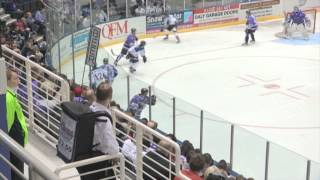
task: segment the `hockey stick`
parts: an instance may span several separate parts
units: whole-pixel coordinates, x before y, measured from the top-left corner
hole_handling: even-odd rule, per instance
[[[118,56],[120,55],[118,54],[117,54],[113,51],[112,47],[111,50],[110,50],[112,55],[117,57]]]

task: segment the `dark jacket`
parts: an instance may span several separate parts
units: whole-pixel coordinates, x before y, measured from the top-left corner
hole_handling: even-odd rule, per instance
[[[151,180],[153,179],[149,176],[147,175],[150,175],[156,179],[159,180],[168,180],[169,178],[169,172],[167,169],[169,169],[170,163],[169,165],[169,161],[167,161],[167,157],[165,160],[163,157],[163,155],[158,155],[161,153],[156,153],[152,151],[149,151],[143,158],[143,163],[144,161],[143,167],[143,171],[147,173],[144,173],[143,175],[143,179],[146,180]],[[174,171],[174,167],[175,166],[171,165],[171,171]],[[173,180],[174,178],[174,174],[171,174],[171,179]],[[162,165],[162,167],[160,165],[156,164],[156,162]],[[150,168],[148,168],[151,167],[155,170],[153,170]],[[162,174],[163,176],[159,175]],[[148,167],[146,165],[150,166]],[[165,167],[167,168],[165,169],[166,168],[162,168]]]

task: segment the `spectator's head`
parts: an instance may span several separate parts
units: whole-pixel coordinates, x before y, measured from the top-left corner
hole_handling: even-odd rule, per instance
[[[176,142],[177,140],[175,136],[176,135],[171,134],[167,134],[166,137],[170,138],[172,141]]]
[[[203,170],[204,164],[205,163],[204,158],[201,154],[197,153],[195,155],[191,157],[189,164],[190,168],[190,170],[197,172],[199,172]]]
[[[197,148],[193,150],[197,153],[200,153],[201,155],[201,151],[200,148]]]
[[[205,179],[206,180],[226,180],[226,178],[222,176],[210,173]]]
[[[208,153],[204,153],[203,156],[203,157],[205,161],[204,169],[205,171],[208,167],[212,166],[214,161],[213,160],[212,156]]]
[[[238,175],[237,177],[236,175],[236,180],[244,180],[245,179],[242,175]]]
[[[90,105],[94,102],[96,98],[94,94],[94,90],[92,89],[87,89],[84,94],[84,97],[87,101],[89,105],[90,103]]]
[[[190,163],[191,158],[196,154],[197,154],[194,150],[190,150],[187,154],[186,157],[187,163]]]
[[[117,108],[119,110],[121,110],[121,106],[114,101],[111,101],[110,106]]]
[[[187,140],[185,140],[181,145],[181,155],[185,156],[186,157],[189,152],[189,151],[194,150],[194,147],[192,143]]]
[[[106,82],[102,82],[97,86],[96,93],[97,102],[104,103],[110,104],[109,103],[110,101],[111,103],[113,90],[111,86],[111,85]]]
[[[142,123],[146,125],[147,125],[148,121],[148,119],[146,118],[141,118],[140,121]]]
[[[73,90],[75,98],[76,97],[80,97],[82,94],[82,90],[81,86],[76,86]]]
[[[218,168],[225,171],[226,174],[228,174],[228,166],[225,160],[220,160],[217,165]]]
[[[152,120],[150,120],[147,122],[147,126],[150,127],[150,128],[156,130],[154,129],[158,129],[157,128],[158,123]]]
[[[18,87],[20,81],[19,78],[17,71],[15,69],[7,68],[6,74],[7,78],[7,85],[10,89],[14,89]]]
[[[165,156],[165,157],[169,157],[171,151],[172,152],[173,152],[173,148],[168,141],[162,140],[161,139],[157,147],[157,152]]]

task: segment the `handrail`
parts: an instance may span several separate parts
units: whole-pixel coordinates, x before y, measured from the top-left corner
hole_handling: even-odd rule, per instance
[[[64,170],[80,167],[85,165],[92,164],[103,161],[107,160],[116,159],[120,159],[120,175],[121,179],[124,179],[125,175],[125,171],[124,170],[125,165],[124,156],[120,153],[118,153],[114,155],[103,155],[96,157],[88,159],[82,160],[67,164],[61,166],[57,168],[54,172],[58,175]]]
[[[10,53],[11,54],[16,57],[17,57],[26,61],[30,64],[32,65],[32,67],[40,68],[44,73],[48,74],[55,79],[59,80],[60,81],[64,83],[60,85],[63,89],[63,92],[68,92],[69,85],[67,81],[56,74],[44,68],[40,65],[39,64],[34,62],[10,49],[7,46],[3,45],[2,44],[2,49],[3,53],[6,52]],[[62,100],[65,101],[69,101],[70,99],[70,93],[66,93]]]
[[[1,129],[0,132],[0,142],[6,145],[9,149],[12,152],[17,156],[23,161],[32,166],[33,170],[34,170],[40,174],[43,177],[48,180],[59,180],[59,177],[47,168],[47,166],[40,161],[37,161],[36,157],[26,151],[17,143],[10,137],[4,132]]]
[[[179,145],[167,137],[160,133],[143,124],[139,121],[130,116],[115,108],[112,108],[112,111],[113,119],[119,118],[123,118],[127,120],[130,123],[128,124],[132,123],[136,125],[136,130],[138,134],[139,132],[139,130],[142,129],[153,135],[157,136],[159,139],[167,141],[170,145],[170,146],[174,148],[175,157],[175,173],[181,178],[185,180],[189,180],[189,178],[182,174],[180,168],[180,161],[181,151]],[[113,121],[114,125],[115,127],[115,121]],[[138,146],[137,144],[137,148],[138,150]]]

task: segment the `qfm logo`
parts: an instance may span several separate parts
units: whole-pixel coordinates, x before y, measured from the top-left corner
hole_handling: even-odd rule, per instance
[[[128,34],[128,20],[125,20],[121,21],[117,21],[105,24],[102,28],[102,34],[101,34],[103,38],[112,39],[118,38],[124,36]]]

